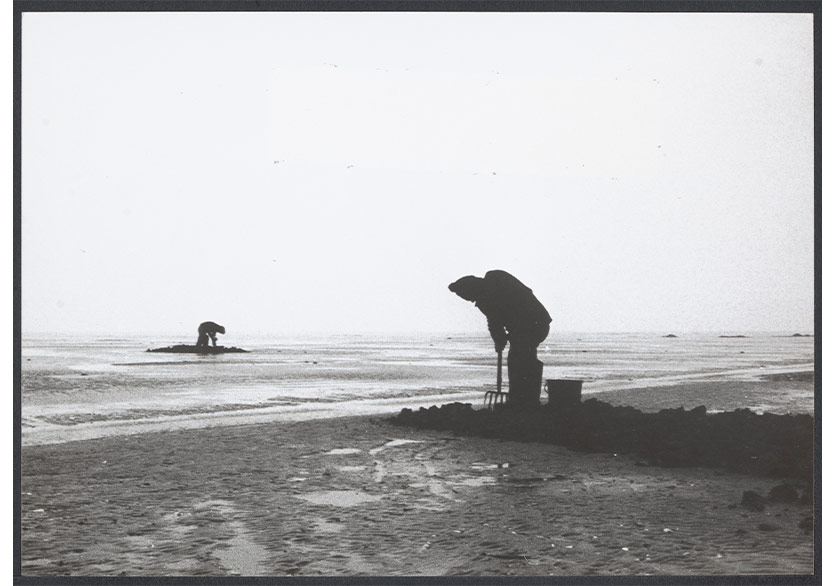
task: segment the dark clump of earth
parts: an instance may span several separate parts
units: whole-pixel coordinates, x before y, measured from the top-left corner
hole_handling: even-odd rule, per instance
[[[592,398],[567,408],[556,409],[543,405],[519,409],[503,404],[491,409],[473,409],[471,404],[455,403],[417,410],[404,409],[391,421],[399,425],[452,431],[459,434],[528,442],[540,442],[561,445],[577,451],[632,454],[650,465],[666,467],[713,467],[741,473],[788,479],[811,485],[814,467],[814,421],[811,415],[793,415],[757,414],[747,409],[709,414],[703,405],[687,411],[681,408],[648,413],[628,406],[617,406]],[[789,496],[777,494],[772,497],[778,500]]]

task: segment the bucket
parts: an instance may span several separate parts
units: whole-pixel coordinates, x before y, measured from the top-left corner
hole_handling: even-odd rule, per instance
[[[580,405],[583,380],[549,379],[545,382],[548,395],[548,406],[552,408],[566,408]]]

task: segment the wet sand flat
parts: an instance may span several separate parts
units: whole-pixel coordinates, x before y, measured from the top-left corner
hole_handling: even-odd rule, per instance
[[[618,390],[593,393],[586,393],[586,397],[593,397],[614,405],[634,406],[647,413],[663,409],[683,407],[688,410],[704,404],[711,413],[747,408],[759,413],[787,414],[814,413],[814,383],[810,380],[797,380],[812,377],[812,372],[795,372],[772,377],[776,380],[768,380],[764,377],[746,381],[715,381],[705,380],[673,385]]]
[[[740,475],[713,469],[651,467],[623,454],[581,454],[559,446],[458,436],[448,432],[402,428],[374,415],[324,420],[161,432],[22,448],[22,575],[272,575],[586,575],[805,574],[813,572],[813,536],[799,526],[812,514],[809,505],[769,503],[762,512],[746,509],[741,503],[745,490],[767,495],[780,479]]]

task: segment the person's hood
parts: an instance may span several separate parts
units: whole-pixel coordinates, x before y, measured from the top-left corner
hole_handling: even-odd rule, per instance
[[[479,277],[469,275],[460,278],[448,286],[449,290],[465,300],[476,302],[480,298],[483,292],[484,284],[484,279]]]

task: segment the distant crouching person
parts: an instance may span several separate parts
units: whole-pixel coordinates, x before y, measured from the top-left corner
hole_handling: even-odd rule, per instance
[[[214,347],[217,347],[217,340],[216,336],[218,333],[225,334],[225,329],[223,326],[210,321],[208,321],[200,324],[198,328],[198,339],[196,345],[198,347],[208,347],[208,342],[210,337]]]

